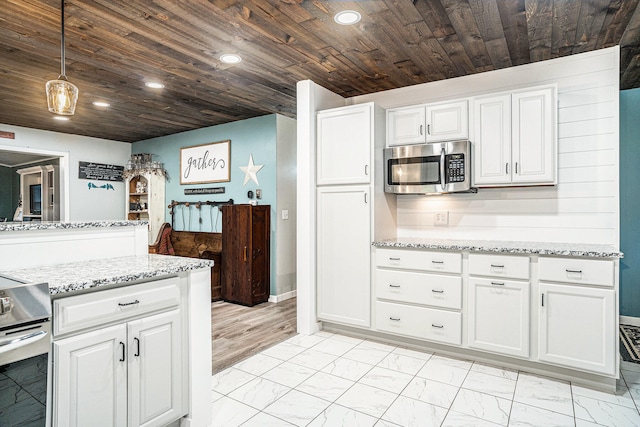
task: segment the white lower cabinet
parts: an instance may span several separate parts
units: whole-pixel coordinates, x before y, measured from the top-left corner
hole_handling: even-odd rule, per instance
[[[124,352],[127,339],[126,325],[122,324],[53,342],[54,380],[53,395],[54,401],[53,426],[76,427],[89,426],[98,427],[127,426],[127,366],[125,361],[120,361],[126,356]]]
[[[182,341],[180,310],[174,310],[169,312],[158,314],[55,341],[53,345],[55,365],[54,378],[54,426],[162,426],[182,416]]]
[[[180,295],[181,291],[176,277],[135,285],[67,297],[54,300],[53,379],[53,400],[52,423],[54,427],[114,426],[145,427],[165,426],[186,414],[188,407],[186,398],[188,374],[185,369],[186,356]]]
[[[617,354],[616,350],[617,330],[615,322],[616,310],[616,294],[614,290],[552,283],[539,283],[540,292],[539,299],[540,308],[539,317],[539,360],[576,369],[609,375],[615,375]]]
[[[160,426],[180,417],[182,413],[183,383],[182,368],[183,370],[182,355],[183,347],[181,329],[181,319],[179,310],[176,310],[133,321],[128,323],[129,358],[128,371],[129,426]]]
[[[369,186],[331,186],[317,188],[317,316],[319,320],[331,321],[351,325],[368,327],[371,321],[370,306],[371,285],[370,283],[371,247]]]
[[[378,301],[376,305],[376,321],[377,329],[381,331],[445,343],[459,345],[461,344],[461,337],[462,317],[461,313],[435,309]]]
[[[530,290],[528,282],[508,280],[470,277],[469,281],[468,328],[468,346],[497,353],[527,358],[529,357],[529,336]]]

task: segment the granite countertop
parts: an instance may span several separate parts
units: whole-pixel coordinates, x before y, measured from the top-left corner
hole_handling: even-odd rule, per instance
[[[99,221],[84,221],[62,222],[41,222],[37,221],[17,222],[0,222],[0,232],[5,231],[18,231],[41,230],[68,229],[100,228],[115,227],[134,226],[147,225],[148,221],[109,220],[108,220],[103,220]]]
[[[49,284],[50,295],[58,295],[63,293],[127,282],[175,274],[181,272],[214,266],[213,260],[149,254],[148,255],[120,257],[71,263],[12,270],[4,270],[0,273],[21,280],[31,282],[45,282]]]
[[[604,258],[622,258],[624,254],[610,245],[566,243],[502,241],[443,239],[409,238],[398,238],[372,242],[372,246],[383,248],[407,248],[463,251],[523,254],[550,255]]]

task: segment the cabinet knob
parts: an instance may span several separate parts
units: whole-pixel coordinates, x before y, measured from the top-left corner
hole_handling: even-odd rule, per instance
[[[125,348],[125,344],[123,342],[119,342],[120,347],[121,345],[122,351],[122,355],[120,359],[119,360],[120,362],[124,362],[125,360],[125,353],[126,349]]]
[[[444,328],[444,325],[438,324],[431,324],[432,327],[435,328],[441,329]]]
[[[435,289],[430,290],[433,292],[431,293],[437,293],[441,294],[445,292],[443,291],[445,290]]]
[[[395,321],[400,321],[400,318],[398,317],[389,317],[390,320]]]
[[[394,284],[389,284],[389,287],[394,288],[399,288],[402,286]]]
[[[492,285],[503,286],[506,284],[502,282],[494,282],[492,281],[491,283]]]

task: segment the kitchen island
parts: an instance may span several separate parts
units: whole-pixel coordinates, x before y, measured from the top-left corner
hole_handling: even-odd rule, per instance
[[[0,228],[0,252],[7,256],[0,265],[0,274],[28,282],[48,282],[52,306],[52,342],[49,360],[47,426],[87,425],[205,426],[211,423],[210,382],[211,364],[210,270],[214,262],[207,260],[147,254],[146,223],[123,221],[59,224],[47,229],[41,222]],[[26,260],[10,252],[13,245],[20,246],[16,253],[31,254]]]

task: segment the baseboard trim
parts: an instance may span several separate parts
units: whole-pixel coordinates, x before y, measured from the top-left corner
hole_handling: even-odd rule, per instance
[[[268,301],[268,302],[277,303],[288,299],[295,298],[297,295],[297,290],[293,290],[293,291],[278,295],[270,295]]]
[[[635,326],[639,326],[640,328],[640,318],[638,317],[624,316],[619,316],[619,323],[622,324],[630,325]]]

